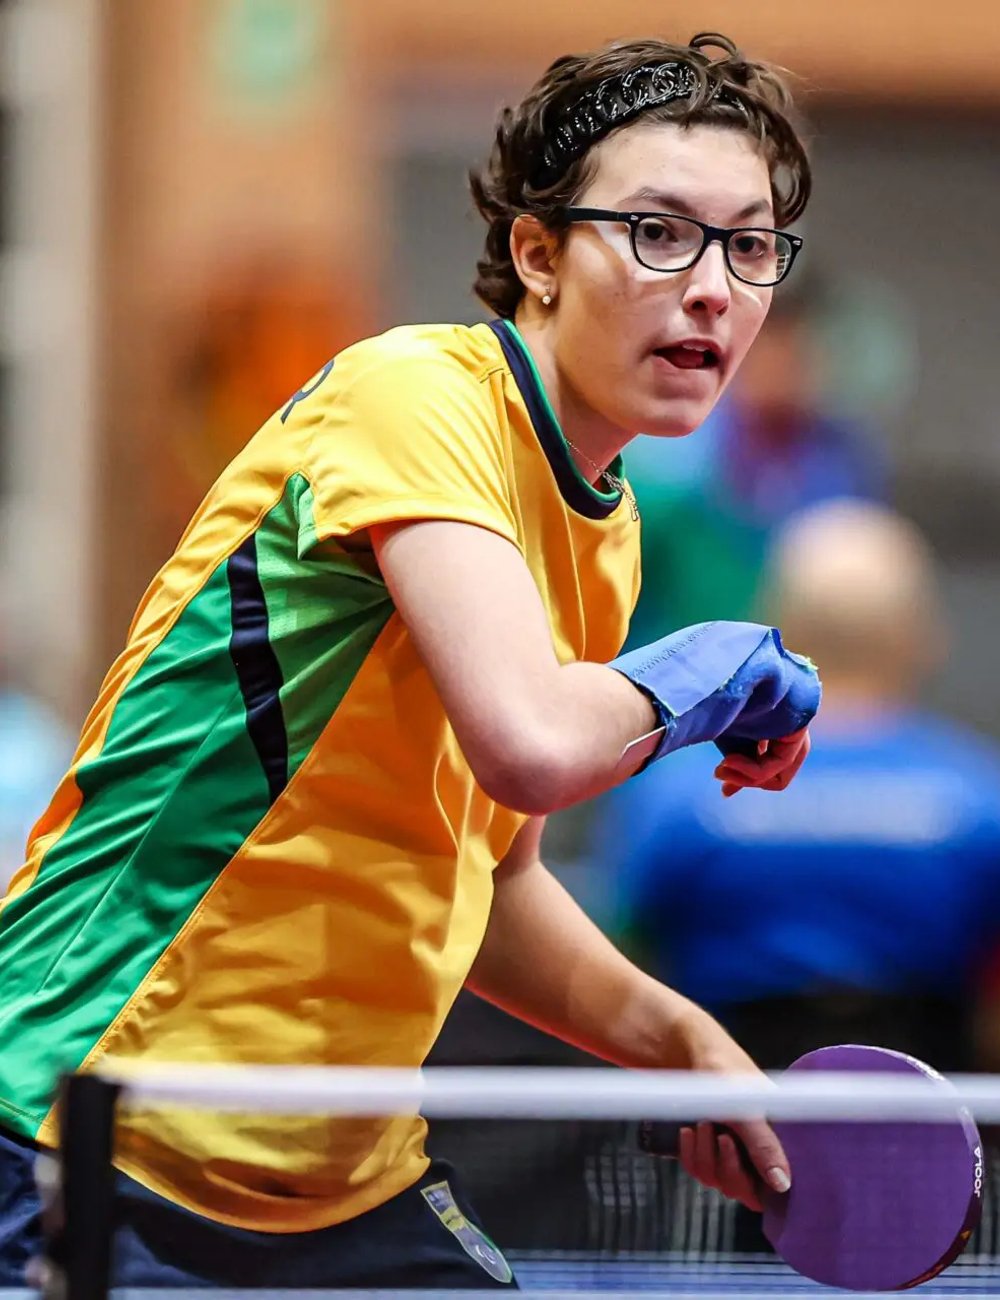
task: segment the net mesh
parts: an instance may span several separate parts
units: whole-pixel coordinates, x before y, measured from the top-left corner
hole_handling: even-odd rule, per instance
[[[632,1293],[750,1296],[831,1292],[793,1273],[777,1258],[762,1232],[759,1216],[692,1180],[677,1163],[641,1152],[634,1123],[439,1120],[432,1125],[429,1148],[461,1169],[463,1180],[489,1228],[516,1263],[520,1284],[531,1289]],[[987,1168],[982,1219],[962,1257],[948,1271],[920,1289],[919,1295],[1000,1294],[1000,1142],[995,1132],[985,1132]]]

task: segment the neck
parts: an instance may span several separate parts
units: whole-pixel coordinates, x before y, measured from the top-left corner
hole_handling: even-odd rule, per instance
[[[551,405],[581,474],[592,484],[597,484],[605,470],[635,436],[616,427],[586,404],[559,369],[555,354],[554,325],[550,309],[539,308],[532,300],[525,300],[518,309],[514,323],[531,353]]]

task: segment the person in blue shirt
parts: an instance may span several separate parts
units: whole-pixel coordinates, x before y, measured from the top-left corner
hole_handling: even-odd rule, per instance
[[[704,750],[687,753],[678,764],[654,768],[603,799],[595,827],[597,855],[612,871],[620,924],[633,953],[653,972],[713,1012],[745,1048],[769,1068],[781,1068],[803,1052],[827,1043],[863,1041],[904,1050],[948,1071],[975,1066],[970,1024],[979,967],[1000,936],[1000,752],[992,743],[920,708],[921,687],[944,653],[945,635],[929,549],[913,527],[878,504],[842,499],[817,506],[795,517],[779,536],[774,555],[774,594],[785,634],[820,665],[825,689],[810,762],[781,800],[754,789],[724,799],[704,781],[716,760]]]

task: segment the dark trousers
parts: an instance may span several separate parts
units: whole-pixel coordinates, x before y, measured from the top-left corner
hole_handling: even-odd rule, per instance
[[[217,1223],[169,1202],[122,1173],[117,1173],[113,1279],[115,1286],[162,1288],[249,1288],[279,1290],[283,1288],[458,1289],[517,1288],[505,1260],[479,1226],[450,1165],[435,1161],[419,1182],[369,1212],[331,1227],[302,1233],[271,1233],[245,1230]],[[0,1129],[0,1287],[24,1287],[27,1262],[42,1255],[41,1204],[34,1177],[35,1147]]]

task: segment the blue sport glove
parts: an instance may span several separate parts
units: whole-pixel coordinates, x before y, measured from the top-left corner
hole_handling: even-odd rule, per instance
[[[666,732],[653,758],[657,759],[682,747],[713,740],[723,753],[756,753],[756,741],[783,737],[806,727],[818,711],[822,688],[813,663],[784,649],[778,630],[751,623],[717,621],[697,624],[616,658],[610,664],[653,700]]]

